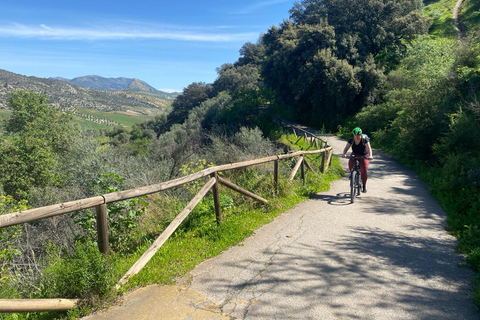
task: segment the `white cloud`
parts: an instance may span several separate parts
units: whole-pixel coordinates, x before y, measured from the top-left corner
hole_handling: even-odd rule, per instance
[[[112,27],[83,28],[63,27],[53,27],[42,24],[39,26],[31,26],[19,24],[15,24],[8,26],[0,26],[0,37],[16,37],[59,40],[110,40],[133,39],[148,39],[189,41],[212,42],[228,42],[247,41],[252,39],[258,37],[259,33],[255,32],[224,33],[216,32],[217,28],[206,32],[201,32],[194,30],[186,30],[185,28],[168,26],[159,26],[156,28],[141,29],[130,26],[125,26],[124,28]]]

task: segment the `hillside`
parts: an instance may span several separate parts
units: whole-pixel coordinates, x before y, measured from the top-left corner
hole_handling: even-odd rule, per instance
[[[65,110],[74,110],[78,108],[84,108],[105,111],[111,111],[130,112],[133,110],[138,113],[152,116],[166,112],[168,101],[164,99],[152,97],[147,97],[137,94],[127,92],[89,89],[64,81],[58,80],[19,75],[5,70],[0,70],[0,108],[6,108],[9,93],[19,90],[26,90],[48,95],[50,103],[53,107]]]
[[[62,80],[85,88],[101,90],[108,90],[112,91],[119,90],[123,90],[128,87],[133,80],[128,78],[123,77],[115,78],[105,78],[100,76],[94,75],[83,76],[74,78],[70,80],[66,79]]]
[[[151,86],[147,83],[139,79],[122,77],[116,78],[107,78],[96,75],[88,75],[69,79],[58,77],[52,79],[64,81],[84,88],[100,90],[115,91],[124,91],[157,97],[169,100],[174,99],[179,93],[169,93],[158,90]]]

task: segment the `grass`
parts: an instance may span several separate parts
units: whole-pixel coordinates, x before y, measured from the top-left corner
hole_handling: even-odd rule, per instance
[[[468,33],[478,32],[478,27],[480,24],[480,2],[477,0],[465,0],[462,7],[461,16],[461,20],[463,24],[464,24],[466,28]]]
[[[438,0],[436,1],[430,1],[426,2],[426,6],[424,8],[424,14],[432,19],[432,24],[429,31],[429,34],[436,36],[451,38],[457,38],[457,34],[453,24],[452,15],[456,0]]]

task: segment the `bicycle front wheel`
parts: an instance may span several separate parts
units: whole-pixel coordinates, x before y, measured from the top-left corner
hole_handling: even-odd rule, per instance
[[[352,171],[350,178],[350,182],[351,194],[350,192],[351,203],[354,203],[356,194],[356,189],[357,175],[358,175],[356,171]]]
[[[358,197],[361,193],[361,186],[360,179],[360,175],[357,171],[355,183],[357,191],[357,192]]]

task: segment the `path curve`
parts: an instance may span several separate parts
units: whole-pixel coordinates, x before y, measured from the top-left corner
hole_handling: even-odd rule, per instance
[[[123,304],[91,316],[89,320],[112,319],[158,319],[362,319],[469,320],[480,319],[480,312],[474,308],[471,293],[470,280],[476,275],[472,270],[459,267],[463,262],[462,257],[454,252],[457,240],[444,230],[446,216],[436,201],[429,195],[427,186],[417,178],[416,174],[400,165],[393,157],[374,150],[375,159],[371,163],[369,171],[368,191],[351,204],[348,197],[348,177],[333,182],[330,190],[319,194],[280,215],[272,222],[260,228],[242,243],[199,265],[191,272],[189,282],[182,286],[151,286],[138,290],[125,299]],[[334,147],[334,153],[339,157],[345,145],[345,140],[330,135],[327,142]],[[347,166],[346,159],[341,159],[343,167]]]

